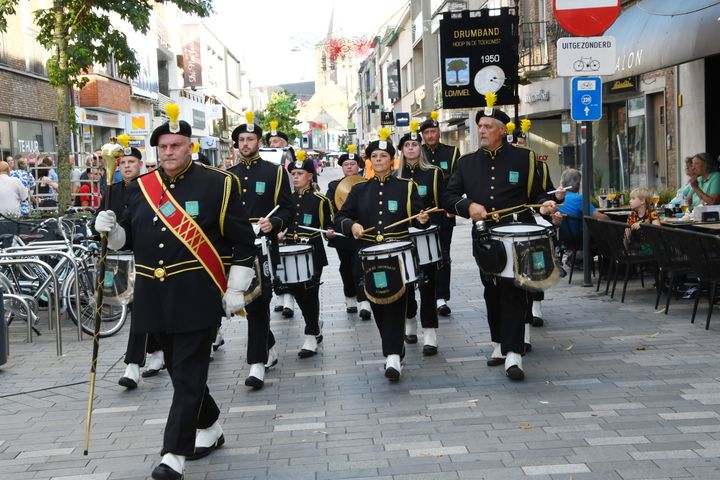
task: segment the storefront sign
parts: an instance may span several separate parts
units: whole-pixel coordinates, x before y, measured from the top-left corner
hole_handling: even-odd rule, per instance
[[[76,122],[80,124],[100,126],[110,128],[124,129],[126,126],[126,118],[124,114],[107,112],[79,107],[75,107],[75,112]]]
[[[197,129],[205,129],[206,125],[205,114],[204,110],[194,109],[192,111],[192,126]]]
[[[520,103],[519,112],[521,116],[554,112],[558,112],[570,109],[569,80],[565,78],[559,77],[554,79],[544,80],[526,85],[519,85],[519,91]]]
[[[608,82],[603,85],[604,92],[602,92],[606,95],[637,92],[638,88],[638,77],[634,76],[615,80]]]
[[[394,116],[394,112],[381,112],[381,125],[384,125],[391,126],[395,124]]]
[[[127,121],[126,132],[130,135],[146,135],[150,134],[150,121],[149,114],[136,113],[127,115]]]
[[[440,30],[443,103],[443,108],[470,108],[486,106],[484,95],[491,92],[497,95],[497,105],[508,105],[516,103],[514,93],[517,82],[518,63],[517,46],[518,17],[506,8],[498,10],[484,10],[477,11],[445,12],[440,22]]]
[[[183,62],[183,69],[184,87],[199,87],[203,85],[200,40],[200,24],[184,24],[181,30]]]
[[[200,148],[204,150],[217,150],[219,145],[219,138],[215,137],[201,137],[199,140]]]

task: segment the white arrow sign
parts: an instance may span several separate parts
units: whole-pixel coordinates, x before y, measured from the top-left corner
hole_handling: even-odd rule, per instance
[[[589,116],[589,114],[590,110],[588,106],[587,105],[584,109],[585,116]]]

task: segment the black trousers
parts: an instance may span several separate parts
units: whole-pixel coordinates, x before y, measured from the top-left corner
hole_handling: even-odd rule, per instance
[[[385,357],[392,354],[397,354],[404,357],[404,333],[405,317],[407,306],[407,298],[410,293],[406,290],[405,294],[395,302],[385,305],[377,304],[371,302],[371,308],[381,337],[382,345],[382,352]]]
[[[304,331],[305,335],[314,335],[316,336],[320,334],[319,319],[320,309],[319,292],[322,269],[316,266],[316,273],[310,281],[305,283],[288,285],[286,286],[289,293],[293,295],[303,315],[305,323],[305,327]]]
[[[219,418],[219,410],[207,387],[210,347],[215,335],[215,328],[198,331],[174,334],[154,334],[165,356],[165,363],[171,379],[174,391],[165,430],[161,454],[170,453],[187,456],[194,453],[195,445],[196,429],[208,428]]]
[[[245,307],[247,318],[248,329],[247,360],[247,364],[262,363],[267,363],[268,357],[268,350],[275,345],[275,339],[270,327],[270,296],[263,294],[258,297]]]
[[[146,353],[152,353],[162,349],[152,334],[129,333],[128,342],[125,357],[125,364],[137,364],[141,366],[145,366]]]
[[[355,260],[356,255],[354,250],[339,249],[336,249],[339,258],[340,264],[339,270],[343,285],[343,289],[345,297],[356,297],[357,287],[356,275],[353,273],[356,267]]]
[[[437,270],[435,291],[437,299],[441,299],[450,300],[451,257],[450,256],[451,243],[454,229],[454,219],[449,219],[443,215],[438,223],[439,225],[439,236],[443,260],[441,267]]]
[[[481,272],[481,280],[484,286],[484,295],[487,311],[488,322],[492,341],[501,344],[501,351],[504,356],[509,351],[520,354],[524,354],[524,330],[531,307],[530,293],[515,286],[512,279],[497,277],[493,275],[488,275]]]
[[[438,328],[438,315],[436,307],[436,268],[433,266],[422,269],[422,274],[426,277],[427,282],[419,281],[420,301],[420,317],[422,328]],[[417,316],[418,306],[414,290],[409,288],[406,315],[408,319]]]

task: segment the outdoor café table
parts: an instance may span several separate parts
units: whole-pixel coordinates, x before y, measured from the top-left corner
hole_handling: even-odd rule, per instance
[[[632,211],[632,209],[626,206],[621,207],[601,208],[596,209],[597,212],[603,213],[609,216],[613,220],[622,222],[626,222],[629,216]]]
[[[674,218],[664,218],[660,220],[662,225],[671,227],[684,228],[705,233],[720,235],[720,222],[698,222],[691,220],[685,220]]]

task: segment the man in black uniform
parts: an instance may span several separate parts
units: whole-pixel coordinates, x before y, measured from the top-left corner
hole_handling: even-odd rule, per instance
[[[154,376],[164,367],[163,353],[153,336],[142,333],[131,333],[129,337],[124,361],[127,366],[123,376],[118,380],[118,384],[132,390],[138,386],[140,375],[140,367],[144,365],[146,361],[145,354],[148,353],[148,369],[141,375],[145,377]],[[118,142],[124,146],[124,154],[118,161],[118,167],[123,180],[110,186],[110,203],[109,207],[115,214],[117,218],[121,218],[125,210],[127,202],[128,185],[139,176],[142,166],[142,153],[135,147],[127,147],[127,138],[118,138]],[[100,211],[104,210],[104,205],[100,207]]]
[[[530,149],[519,148],[507,143],[505,126],[511,119],[501,110],[490,107],[478,112],[476,116],[479,132],[480,149],[459,159],[442,198],[442,205],[447,210],[475,221],[486,220],[490,225],[511,222],[515,213],[520,221],[534,223],[533,215],[524,205],[542,202],[549,197],[542,188],[540,176],[536,175],[537,170],[534,153]],[[513,380],[523,380],[522,357],[525,351],[524,340],[525,323],[530,313],[531,303],[529,292],[516,287],[512,280],[484,273],[481,269],[488,320],[494,350],[488,362],[489,366],[505,364],[506,375]],[[473,252],[479,267],[488,253],[477,245],[478,231],[473,227]],[[546,201],[540,209],[540,214],[549,215],[556,211],[555,201]],[[503,216],[493,215],[494,211],[515,207]]]
[[[109,248],[134,250],[137,270],[131,326],[137,333],[152,333],[162,348],[173,385],[174,393],[165,429],[161,463],[152,471],[152,478],[160,480],[182,480],[185,460],[203,457],[224,443],[224,435],[218,422],[219,410],[207,387],[209,359],[208,352],[223,310],[229,315],[245,306],[244,295],[256,273],[252,266],[255,258],[254,235],[243,209],[237,179],[228,173],[195,164],[191,160],[191,126],[183,121],[178,122],[179,108],[172,104],[168,107],[171,120],[154,130],[149,143],[159,149],[160,169],[139,178],[128,186],[127,207],[119,224],[111,210],[99,213],[95,223],[97,231],[107,233]]]
[[[352,239],[342,236],[334,236],[328,239],[328,246],[336,249],[340,263],[339,270],[343,286],[347,313],[354,313],[358,312],[357,305],[358,298],[361,302],[364,298],[364,294],[360,299],[362,292],[358,292],[357,285],[359,278],[355,265],[355,253]],[[338,158],[337,163],[343,170],[344,177],[333,181],[329,182],[328,189],[326,196],[331,202],[333,211],[338,211],[337,206],[334,199],[336,190],[339,183],[346,177],[358,175],[360,157],[355,154],[355,145],[348,146],[348,153],[344,153]]]
[[[455,224],[455,219],[453,213],[449,212],[442,215],[438,215],[433,218],[433,223],[438,224],[440,240],[443,257],[443,264],[438,270],[436,277],[436,300],[438,313],[443,316],[450,316],[451,310],[447,303],[450,298],[451,259],[450,252],[453,231]],[[420,126],[420,130],[424,144],[423,146],[427,159],[434,165],[442,169],[446,185],[455,168],[457,159],[461,156],[458,148],[440,142],[440,130],[438,120],[438,111],[431,112],[431,118],[424,121]]]
[[[285,168],[262,159],[258,153],[262,143],[262,130],[260,126],[253,123],[252,111],[246,114],[247,122],[233,129],[232,138],[235,146],[239,152],[239,163],[228,170],[239,178],[241,187],[242,203],[252,222],[257,222],[259,236],[266,236],[271,244],[270,267],[274,272],[278,260],[277,249],[277,234],[286,229],[294,217],[289,178]],[[273,289],[269,285],[263,285],[262,295],[250,303],[246,308],[248,327],[247,361],[250,366],[250,372],[244,383],[255,389],[263,388],[265,369],[277,365],[278,357],[274,336],[270,329],[270,314],[269,307]],[[267,216],[276,206],[280,207],[268,218]]]
[[[416,223],[418,226],[428,224],[429,215],[421,212],[423,203],[418,194],[416,185],[410,180],[399,178],[391,174],[395,148],[387,139],[390,130],[383,129],[379,140],[371,142],[366,150],[366,155],[370,158],[375,176],[366,182],[357,184],[353,187],[340,211],[336,214],[335,225],[344,235],[353,236],[356,240],[357,249],[372,246],[387,240],[409,240],[408,227],[410,223],[402,223],[395,227],[389,228],[385,227],[419,213]],[[365,288],[371,303],[372,311],[381,336],[383,354],[386,358],[385,376],[391,381],[398,381],[402,370],[401,361],[404,354],[404,323],[408,292],[405,284],[398,277],[395,281],[391,275],[383,271],[365,276]],[[379,290],[387,290],[387,296],[379,298]],[[377,296],[374,301],[369,293],[373,288]],[[369,278],[374,278],[374,288],[370,283]],[[372,232],[365,231],[372,227]]]
[[[286,285],[289,292],[296,300],[305,320],[305,341],[298,355],[303,359],[316,355],[318,343],[321,339],[319,287],[323,268],[328,264],[321,232],[303,229],[302,226],[329,231],[328,236],[335,234],[331,229],[333,212],[330,201],[326,197],[312,189],[312,180],[315,173],[314,161],[305,159],[305,152],[299,150],[296,155],[298,160],[289,166],[295,190],[292,195],[292,200],[296,207],[295,217],[288,227],[287,232],[283,235],[287,244],[305,244],[312,245],[314,274],[309,282]]]

